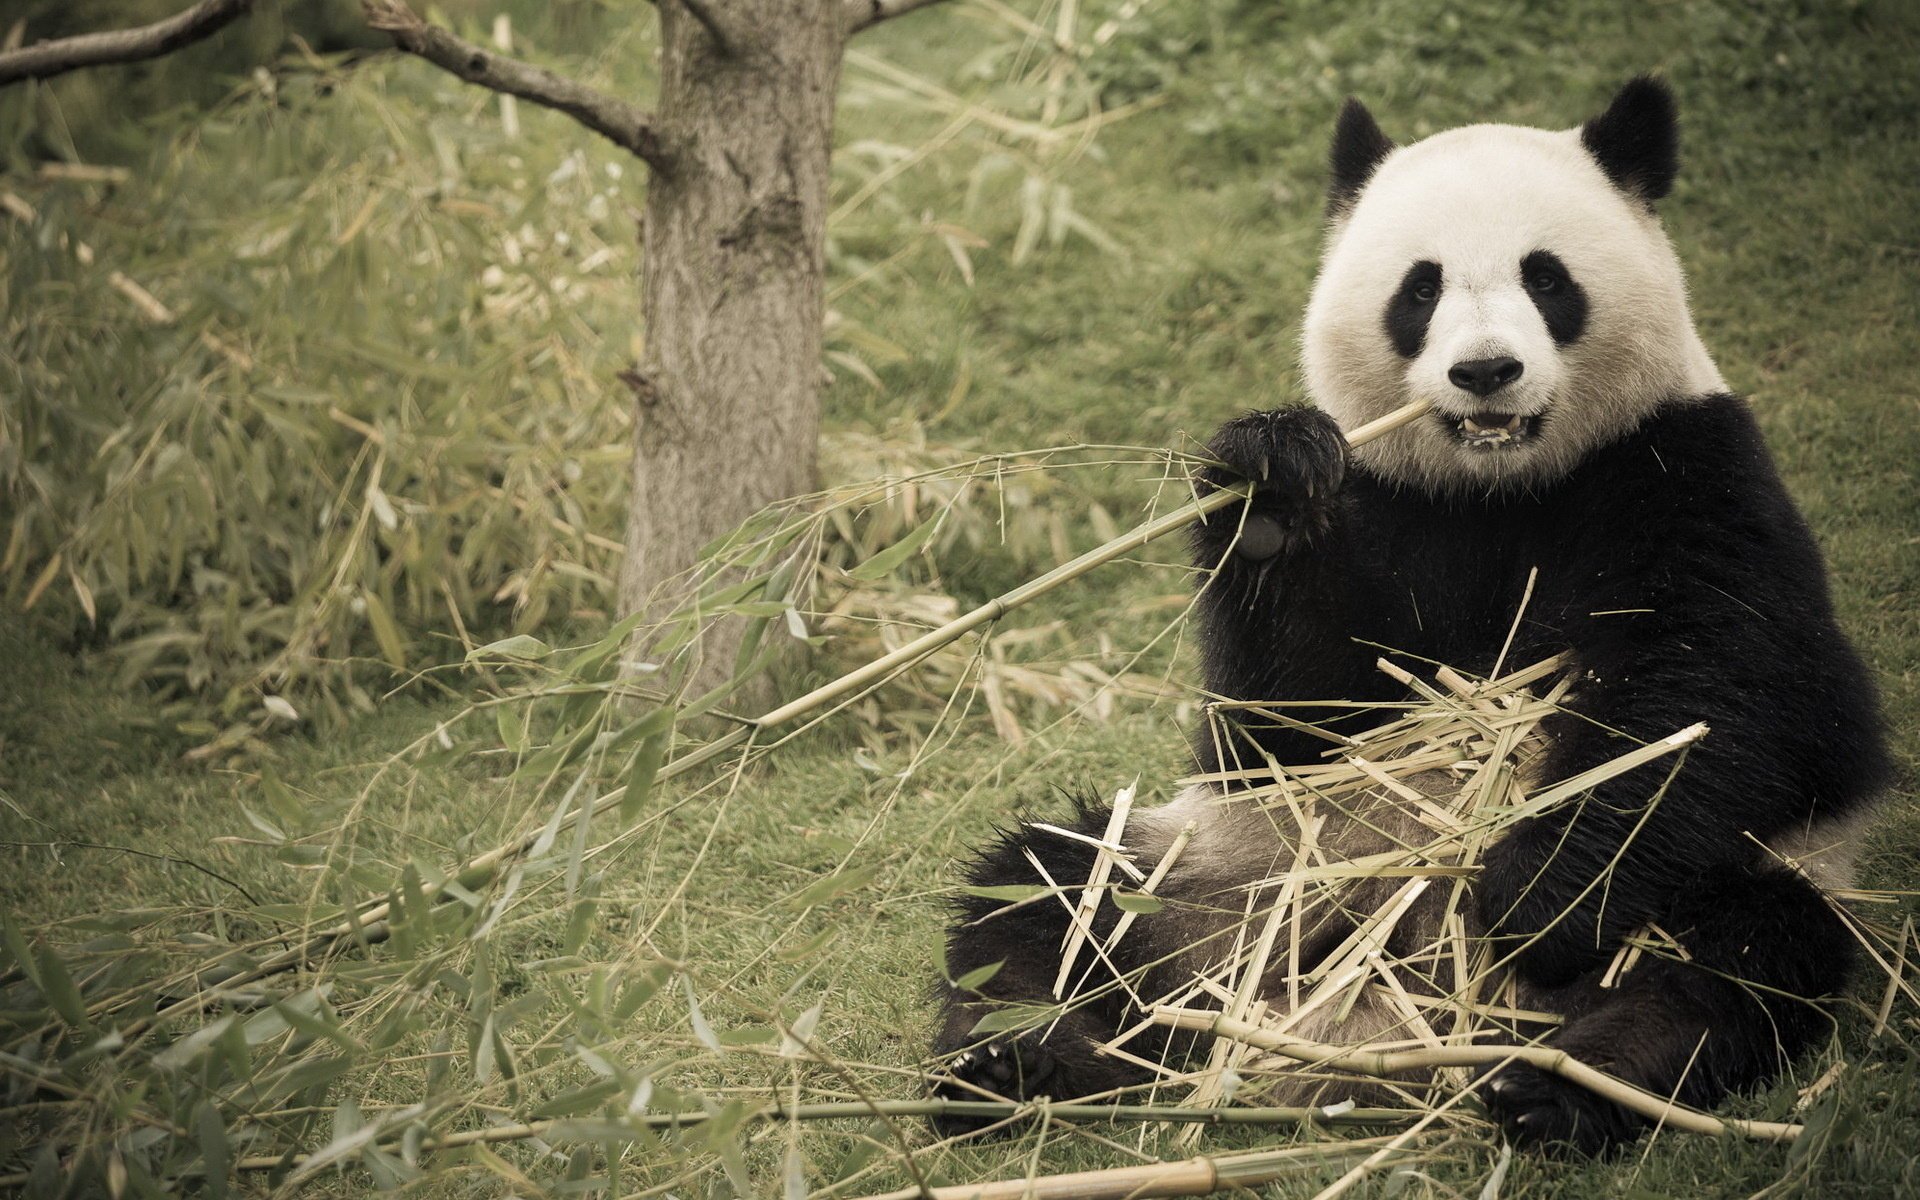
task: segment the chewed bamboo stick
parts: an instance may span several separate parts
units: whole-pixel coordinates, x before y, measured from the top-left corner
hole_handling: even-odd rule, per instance
[[[1676,1104],[1590,1066],[1561,1051],[1545,1046],[1514,1046],[1454,1045],[1431,1050],[1381,1051],[1311,1042],[1203,1010],[1158,1009],[1153,1020],[1168,1027],[1208,1032],[1278,1053],[1310,1065],[1384,1078],[1409,1071],[1442,1067],[1474,1067],[1520,1062],[1570,1081],[1634,1113],[1670,1127],[1714,1137],[1738,1135],[1760,1140],[1789,1141],[1799,1136],[1804,1127],[1795,1124],[1720,1118]]]
[[[1126,826],[1135,793],[1135,786],[1119,789],[1114,798],[1110,814],[1086,884],[1075,904],[1069,930],[1063,945],[1060,964],[1052,990],[1055,999],[1062,998],[1081,947],[1092,935],[1092,925],[1113,867],[1119,857],[1106,847],[1123,846]]]

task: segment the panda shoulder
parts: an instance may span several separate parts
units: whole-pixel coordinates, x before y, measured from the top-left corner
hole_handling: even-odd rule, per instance
[[[1633,430],[1598,457],[1610,473],[1649,477],[1648,482],[1693,480],[1704,483],[1743,479],[1768,485],[1778,480],[1762,433],[1746,398],[1729,393],[1672,399],[1658,406]]]

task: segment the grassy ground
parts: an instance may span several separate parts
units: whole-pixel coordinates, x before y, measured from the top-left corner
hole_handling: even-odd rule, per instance
[[[859,226],[841,234],[839,310],[905,353],[878,363],[879,390],[843,371],[827,400],[837,429],[884,431],[911,416],[935,439],[988,451],[1079,441],[1166,445],[1240,410],[1297,399],[1293,343],[1317,248],[1321,154],[1338,99],[1359,93],[1402,140],[1477,118],[1569,126],[1599,106],[1619,79],[1651,67],[1668,74],[1685,105],[1686,169],[1665,214],[1693,279],[1697,319],[1730,380],[1753,398],[1786,475],[1828,551],[1841,618],[1881,677],[1903,775],[1868,864],[1870,884],[1908,889],[1920,875],[1920,809],[1911,792],[1920,741],[1920,377],[1910,333],[1920,322],[1920,86],[1912,75],[1920,24],[1904,4],[1570,5],[1554,15],[1499,0],[1389,3],[1149,7],[1094,64],[1112,102],[1157,101],[1102,133],[1096,154],[1042,164],[1118,250],[1078,236],[1016,265],[1017,205],[964,204],[971,161],[937,158],[890,189],[886,203],[966,224],[991,244],[973,252],[971,287],[936,248],[867,274],[892,248]],[[1014,810],[1068,781],[1110,789],[1138,776],[1156,797],[1181,770],[1181,722],[1173,704],[1122,703],[1107,720],[1071,714],[1009,746],[973,704],[919,754],[843,720],[798,740],[748,774],[730,800],[700,792],[599,861],[602,917],[581,955],[625,964],[657,956],[688,964],[708,1020],[724,1034],[824,1000],[819,1041],[886,1091],[913,1096],[933,1013],[927,998],[950,863]],[[250,831],[238,804],[258,804],[258,765],[216,771],[180,762],[176,712],[115,684],[48,623],[12,620],[0,632],[0,826],[10,841],[0,895],[24,925],[121,904],[232,908],[236,883],[267,900],[299,897],[302,878],[264,852],[210,842]],[[1845,1133],[1796,1151],[1665,1135],[1606,1165],[1516,1162],[1502,1196],[1795,1195],[1872,1197],[1920,1193],[1911,1147],[1920,1130],[1920,1061],[1897,1037],[1871,1043],[1852,1025],[1840,1048],[1853,1065],[1838,1084]],[[485,752],[435,770],[378,772],[386,756],[459,710],[462,700],[417,688],[335,734],[277,742],[271,767],[321,819],[357,802],[358,835],[386,862],[447,863],[523,825],[522,795]],[[1092,576],[1012,619],[1021,629],[1061,623],[1046,658],[1112,660],[1173,618],[1185,582],[1168,549]],[[948,1180],[1122,1164],[1129,1151],[1058,1129],[995,1145],[928,1153],[928,1169]],[[547,885],[495,939],[504,993],[534,990],[568,914]],[[904,19],[873,44],[891,60],[944,80],[978,34],[966,13]],[[1494,1161],[1490,1146],[1462,1139],[1368,1194],[1475,1195]],[[1136,468],[1073,472],[1055,499],[1071,526],[1097,503],[1127,522],[1153,490]],[[854,63],[842,140],[919,144],[939,121],[874,101]],[[964,604],[1019,580],[1031,564],[989,549],[943,561],[942,578]],[[645,1007],[625,1048],[668,1069],[691,1046],[683,1004]],[[811,1186],[835,1179],[866,1143],[850,1126],[804,1141]],[[873,870],[863,887],[809,906],[806,888],[831,870]],[[746,1047],[725,1078],[777,1088],[789,1077]],[[488,1194],[490,1167],[469,1159],[438,1184],[453,1194]],[[749,1148],[759,1187],[776,1190],[781,1137]],[[1792,1085],[1742,1104],[1743,1110],[1784,1113]],[[1276,1187],[1275,1195],[1309,1195],[1338,1170]],[[1171,642],[1147,655],[1149,666],[1188,669]],[[1273,1140],[1242,1133],[1203,1141],[1215,1148]],[[402,1085],[355,1082],[374,1101]],[[1173,1155],[1167,1140],[1118,1140]]]

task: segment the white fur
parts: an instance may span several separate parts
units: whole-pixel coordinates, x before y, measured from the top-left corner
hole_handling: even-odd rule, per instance
[[[1580,142],[1579,133],[1487,124],[1452,130],[1395,150],[1378,167],[1356,202],[1333,226],[1305,318],[1302,359],[1312,400],[1348,429],[1423,396],[1453,418],[1491,409],[1541,417],[1538,436],[1492,450],[1462,446],[1438,420],[1424,420],[1357,450],[1357,458],[1382,477],[1437,492],[1549,480],[1569,471],[1592,449],[1632,429],[1661,400],[1723,392],[1726,385],[1693,327],[1682,270],[1656,216],[1615,187]],[[1555,345],[1520,279],[1519,262],[1536,249],[1556,254],[1588,297],[1585,332],[1566,348]],[[1442,264],[1443,286],[1421,353],[1410,361],[1396,354],[1385,330],[1384,312],[1409,267],[1424,258]],[[1525,365],[1522,378],[1486,402],[1449,384],[1447,370],[1462,359],[1513,356]]]

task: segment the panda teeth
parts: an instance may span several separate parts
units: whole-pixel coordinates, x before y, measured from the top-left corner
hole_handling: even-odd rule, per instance
[[[1462,423],[1466,432],[1476,435],[1484,435],[1502,433],[1509,435],[1517,434],[1520,430],[1524,419],[1521,415],[1515,414],[1493,424],[1485,424],[1471,416],[1464,417]]]

